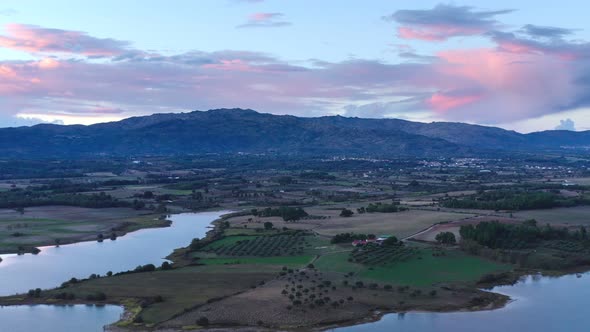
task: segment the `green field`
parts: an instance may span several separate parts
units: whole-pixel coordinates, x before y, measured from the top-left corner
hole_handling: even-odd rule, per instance
[[[234,245],[238,242],[251,239],[255,237],[251,236],[246,236],[241,235],[237,236],[227,236],[221,239],[214,241],[201,249],[205,251],[212,250],[220,248],[224,246],[230,246]]]
[[[483,275],[489,273],[508,270],[509,266],[493,262],[454,250],[446,250],[446,256],[433,257],[431,249],[421,248],[418,254],[409,259],[385,266],[370,267],[355,263],[348,262],[349,252],[344,252],[322,256],[316,261],[315,266],[320,270],[340,272],[344,273],[353,272],[361,278],[406,285],[423,286],[439,283],[452,282],[475,282]]]
[[[241,264],[256,265],[265,264],[287,266],[291,267],[295,267],[302,266],[310,262],[314,258],[311,256],[281,256],[279,257],[250,257],[228,258],[206,258],[199,260],[199,264],[200,263],[207,265],[232,265]]]

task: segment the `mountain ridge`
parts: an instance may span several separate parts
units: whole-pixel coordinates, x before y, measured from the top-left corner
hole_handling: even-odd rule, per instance
[[[590,132],[547,131],[524,134],[499,128],[455,122],[443,122],[423,123],[397,119],[369,119],[337,116],[305,117],[259,113],[250,109],[216,109],[207,111],[196,111],[184,113],[163,113],[128,118],[120,121],[96,124],[87,126],[71,125],[41,124],[29,127],[0,128],[0,153],[7,158],[87,157],[99,155],[125,156],[130,155],[170,155],[216,153],[266,153],[320,155],[409,156],[432,156],[471,155],[487,152],[543,152],[590,147]]]

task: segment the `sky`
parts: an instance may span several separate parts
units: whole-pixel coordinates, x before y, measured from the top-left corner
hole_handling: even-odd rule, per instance
[[[138,1],[0,0],[0,127],[27,125],[43,122],[70,124],[91,124],[156,113],[181,112],[219,108],[248,108],[267,113],[306,116],[336,115],[375,118],[398,118],[421,122],[452,121],[495,126],[522,132],[556,129],[565,130],[590,130],[590,28],[587,19],[590,2],[565,0],[540,5],[538,1],[475,1],[463,2],[367,0],[216,0]]]

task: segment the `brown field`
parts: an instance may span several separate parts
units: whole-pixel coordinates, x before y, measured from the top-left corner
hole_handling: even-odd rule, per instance
[[[335,215],[330,219],[324,220],[323,224],[313,229],[320,234],[331,236],[340,233],[346,232],[384,234],[390,234],[402,238],[411,235],[440,222],[448,222],[461,219],[472,216],[470,215],[444,212],[417,210],[411,210],[407,211],[394,213],[374,213],[356,214],[348,218],[338,217],[339,211],[332,211]]]
[[[264,222],[271,221],[276,228],[287,227],[291,229],[301,229],[312,230],[321,235],[330,236],[340,233],[348,232],[382,234],[390,234],[399,237],[409,236],[440,222],[448,222],[473,217],[475,214],[444,212],[425,210],[411,210],[394,213],[370,213],[360,214],[356,213],[351,217],[339,217],[341,210],[345,205],[329,205],[304,208],[310,215],[328,217],[324,219],[306,219],[293,222],[285,222],[279,217],[260,218],[251,216],[241,216],[228,219],[233,227],[262,228]],[[367,204],[351,204],[345,206],[355,212],[357,207]]]

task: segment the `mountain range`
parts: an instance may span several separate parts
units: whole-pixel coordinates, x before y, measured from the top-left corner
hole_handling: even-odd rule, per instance
[[[113,156],[177,155],[215,153],[266,153],[326,156],[333,155],[362,156],[434,156],[471,155],[494,152],[547,152],[583,150],[590,146],[590,132],[547,131],[524,134],[499,128],[461,123],[439,122],[423,123],[394,119],[371,119],[329,116],[311,118],[260,113],[247,109],[218,109],[206,111],[197,111],[186,113],[170,113],[128,118],[117,122],[104,123],[87,126],[69,125],[41,124],[29,127],[0,128],[0,155],[4,158],[74,158],[104,155]]]

